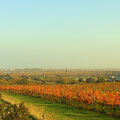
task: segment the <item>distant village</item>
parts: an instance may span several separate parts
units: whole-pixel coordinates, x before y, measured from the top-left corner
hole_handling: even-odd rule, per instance
[[[1,69],[0,72],[0,84],[72,84],[89,83],[96,83],[113,82],[120,82],[120,71],[102,70],[80,70],[76,69],[72,70],[64,69],[38,69],[34,68],[30,69],[26,68],[27,69]]]

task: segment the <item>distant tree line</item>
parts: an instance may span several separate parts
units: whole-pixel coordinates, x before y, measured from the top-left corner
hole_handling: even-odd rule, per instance
[[[102,83],[106,82],[105,78],[103,77],[91,77],[84,79],[86,78],[83,77],[79,78],[78,82],[79,80],[79,82],[90,83]]]

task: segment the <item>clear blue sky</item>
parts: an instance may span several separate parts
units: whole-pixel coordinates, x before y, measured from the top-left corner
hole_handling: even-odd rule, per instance
[[[27,67],[53,68],[120,68],[120,0],[1,0],[0,3],[0,68],[11,68],[18,67],[16,68]]]

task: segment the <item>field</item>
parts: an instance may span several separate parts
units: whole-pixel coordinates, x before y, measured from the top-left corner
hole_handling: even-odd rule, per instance
[[[98,84],[92,83],[91,84],[83,83],[84,84],[76,85],[16,85],[4,86],[0,86],[0,90],[2,91],[6,91],[7,92],[2,92],[3,96],[8,95],[6,96],[10,96],[11,99],[16,99],[20,102],[21,101],[23,101],[27,103],[28,101],[30,102],[27,97],[31,97],[29,99],[33,99],[30,101],[32,102],[36,102],[31,105],[35,104],[43,106],[43,104],[47,104],[45,105],[47,109],[46,111],[50,111],[52,111],[51,115],[54,120],[55,120],[56,113],[59,117],[57,117],[61,120],[65,119],[65,120],[69,119],[74,120],[78,120],[81,118],[84,120],[88,120],[88,118],[83,118],[83,114],[81,114],[81,109],[84,110],[84,111],[87,116],[86,109],[90,117],[92,113],[88,112],[89,111],[93,111],[99,113],[97,114],[103,113],[100,115],[105,114],[110,117],[119,118],[120,116],[120,84],[118,83],[102,83]],[[95,116],[90,118],[90,120],[95,119],[95,120],[99,119],[103,120],[105,119],[104,117],[100,118],[96,118],[96,114],[95,112],[94,114]],[[64,117],[67,115],[63,112],[66,111],[69,117]],[[46,99],[48,101],[45,103]],[[48,116],[49,116],[49,112],[48,112]],[[26,99],[27,99],[27,100],[23,100]],[[38,109],[40,108],[35,108]],[[110,119],[109,117],[107,118]]]
[[[12,104],[17,104],[21,102],[22,101],[29,110],[31,114],[33,119],[31,120],[43,120],[43,114],[45,120],[118,120],[116,119],[103,114],[90,111],[81,109],[82,108],[78,108],[63,104],[59,104],[59,103],[52,102],[38,98],[29,96],[22,95],[14,93],[8,92],[1,92],[3,100],[8,102]]]
[[[120,33],[119,35],[120,27],[120,0],[1,0],[0,3],[0,66],[0,120],[120,120],[120,52]]]

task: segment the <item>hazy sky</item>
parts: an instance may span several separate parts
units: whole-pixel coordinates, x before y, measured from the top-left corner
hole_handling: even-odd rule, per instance
[[[16,67],[19,68],[23,67],[52,68],[120,68],[120,0],[1,0],[0,3],[0,68],[12,68]]]

